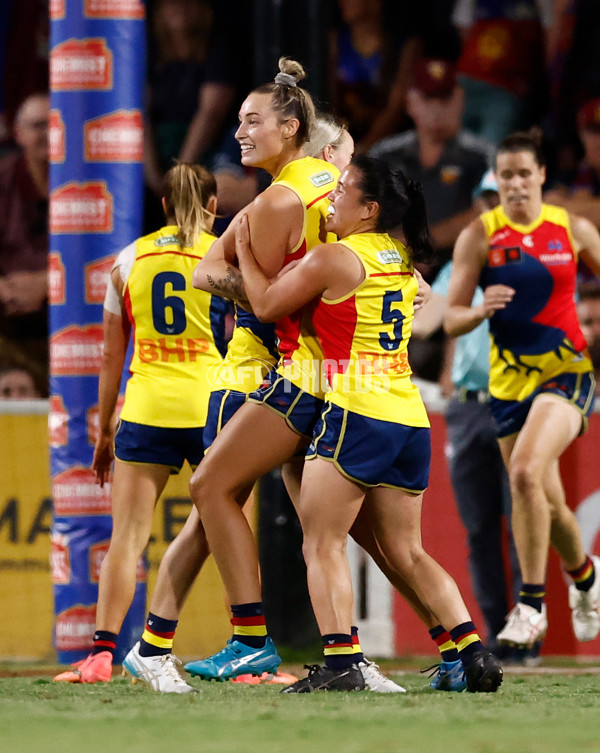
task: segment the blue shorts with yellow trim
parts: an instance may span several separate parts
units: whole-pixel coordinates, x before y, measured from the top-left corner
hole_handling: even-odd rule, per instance
[[[575,406],[582,414],[582,433],[586,432],[589,422],[589,417],[592,411],[594,402],[595,380],[593,372],[569,373],[561,374],[543,383],[530,395],[522,401],[501,400],[490,396],[489,404],[496,428],[496,433],[499,438],[507,437],[520,431],[524,425],[534,399],[540,394],[555,394]]]
[[[367,417],[341,408],[331,403],[325,403],[320,420],[315,428],[313,440],[306,454],[307,460],[317,457],[332,461],[345,476],[365,486],[384,486],[402,489],[415,494],[424,491],[428,485],[431,454],[430,429],[426,427],[414,427]]]
[[[248,401],[265,405],[281,415],[292,430],[302,436],[312,438],[314,426],[319,419],[323,406],[322,400],[304,391],[273,370],[266,375],[261,386],[249,394]]]
[[[212,392],[209,399],[208,412],[206,424],[204,431],[204,443],[206,450],[210,447],[219,433],[225,425],[240,407],[245,403],[247,396],[245,392],[224,389]]]
[[[203,427],[183,428],[171,428],[157,427],[120,420],[115,439],[115,456],[121,461],[131,463],[156,464],[170,467],[173,474],[179,473],[186,459],[193,470],[199,464],[204,454]]]

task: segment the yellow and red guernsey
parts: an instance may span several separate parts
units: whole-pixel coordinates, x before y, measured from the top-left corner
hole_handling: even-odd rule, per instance
[[[365,279],[356,289],[337,300],[320,299],[313,313],[313,324],[323,350],[323,368],[330,386],[325,399],[342,408],[368,417],[416,427],[429,427],[429,420],[418,389],[412,382],[407,350],[414,312],[413,303],[418,287],[411,258],[403,244],[384,233],[359,233],[339,241],[356,254],[365,269]]]

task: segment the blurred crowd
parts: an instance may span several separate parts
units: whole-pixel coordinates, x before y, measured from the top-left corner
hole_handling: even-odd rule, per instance
[[[547,200],[600,223],[600,14],[594,0],[363,0],[321,0],[321,19],[328,46],[320,90],[328,92],[319,105],[346,120],[357,149],[393,162],[422,183],[428,203],[429,219],[438,259],[422,271],[431,283],[451,255],[458,232],[481,211],[478,187],[489,166],[497,143],[510,132],[538,126],[543,130],[548,163]],[[148,0],[148,46],[145,136],[145,232],[153,231],[161,221],[160,196],[163,175],[175,161],[201,162],[216,173],[221,227],[268,183],[268,176],[241,167],[235,135],[238,105],[253,84],[256,56],[267,53],[252,43],[258,5],[268,14],[270,5],[210,0]],[[48,127],[48,0],[8,0],[0,10],[2,83],[0,98],[0,372],[15,369],[29,373],[36,394],[48,395],[47,299]],[[447,345],[440,327],[425,339],[411,343],[411,358],[415,374],[451,390],[444,378]],[[598,281],[581,268],[581,306],[592,355],[599,370]],[[285,54],[286,37],[282,32],[280,54]]]

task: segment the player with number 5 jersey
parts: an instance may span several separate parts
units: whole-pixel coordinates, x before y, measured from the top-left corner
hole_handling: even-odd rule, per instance
[[[297,266],[275,279],[268,279],[253,256],[248,225],[244,218],[237,226],[237,252],[246,292],[256,315],[263,321],[275,321],[317,299],[311,320],[323,350],[323,367],[329,386],[305,461],[297,509],[304,535],[303,550],[312,605],[322,637],[325,666],[311,666],[309,676],[284,689],[287,694],[325,690],[353,691],[365,688],[352,645],[353,596],[345,540],[363,505],[367,509],[372,533],[383,556],[448,632],[462,661],[468,688],[474,692],[495,692],[502,680],[502,670],[496,659],[482,645],[455,582],[422,547],[420,527],[423,492],[428,482],[430,454],[429,421],[417,388],[411,384],[406,348],[410,335],[417,284],[412,261],[431,253],[424,201],[420,188],[384,162],[363,156],[353,159],[332,191],[326,229],[338,236],[339,242],[317,245]],[[388,231],[401,226],[408,246],[390,238]]]

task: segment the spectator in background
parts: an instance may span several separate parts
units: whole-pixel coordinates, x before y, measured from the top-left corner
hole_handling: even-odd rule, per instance
[[[21,361],[32,372],[43,396],[48,395],[48,320],[47,301],[48,289],[47,272],[48,238],[48,139],[49,98],[46,93],[29,96],[21,105],[15,117],[14,137],[21,150],[0,160],[0,347],[4,355]]]
[[[355,141],[357,152],[366,151],[379,139],[396,131],[403,123],[406,127],[406,95],[413,63],[419,48],[409,4],[398,5],[384,0],[336,0],[341,21],[331,33],[330,48],[330,88],[333,108],[338,116],[348,123],[348,129]]]
[[[549,123],[545,131],[550,132],[553,150],[557,152],[557,170],[573,169],[577,160],[578,145],[577,126],[577,114],[582,106],[591,99],[600,97],[600,57],[598,53],[600,38],[600,14],[598,10],[598,0],[555,0],[553,11],[554,18],[548,37],[548,66],[550,77],[550,94]]]
[[[459,80],[465,92],[465,107],[464,124],[467,129],[496,144],[515,129],[528,127],[538,120],[547,104],[547,80],[545,76],[544,50],[545,30],[550,26],[553,0],[457,0],[452,19],[460,31],[463,41],[463,48],[458,62]]]
[[[155,47],[149,74],[149,95],[145,150],[146,154],[146,181],[156,196],[160,196],[163,176],[173,165],[174,160],[191,163],[205,160],[206,154],[223,138],[237,91],[230,56],[230,45],[215,35],[213,10],[208,0],[156,0],[150,21]],[[162,217],[160,206],[157,216]]]
[[[40,394],[36,386],[33,375],[25,368],[17,365],[0,367],[0,400],[26,400],[39,398]]]
[[[426,201],[430,231],[437,258],[434,266],[419,269],[430,282],[441,265],[450,259],[453,245],[459,233],[479,213],[472,207],[472,195],[487,168],[493,149],[492,145],[462,129],[464,94],[456,79],[455,67],[449,61],[441,59],[421,59],[415,66],[413,83],[407,94],[408,111],[414,122],[415,129],[380,140],[369,153],[402,170],[407,176],[421,183]],[[413,341],[411,345],[411,364],[418,376],[438,382],[443,338],[441,329],[437,336],[425,342]]]
[[[48,88],[49,19],[48,0],[3,0],[0,4],[0,156],[16,150],[16,145],[13,139],[14,122],[17,111],[23,101],[31,95]]]
[[[553,190],[544,193],[544,200],[549,203],[557,204],[566,208],[569,212],[586,217],[600,229],[600,97],[587,101],[579,111],[577,119],[578,135],[584,151],[583,158],[573,169],[564,171],[558,178]],[[594,275],[580,262],[579,267],[579,280],[583,281],[591,279]]]
[[[577,310],[580,326],[586,340],[590,357],[594,370],[596,381],[595,392],[596,396],[600,396],[600,285],[596,282],[586,282],[579,287],[579,300]]]

